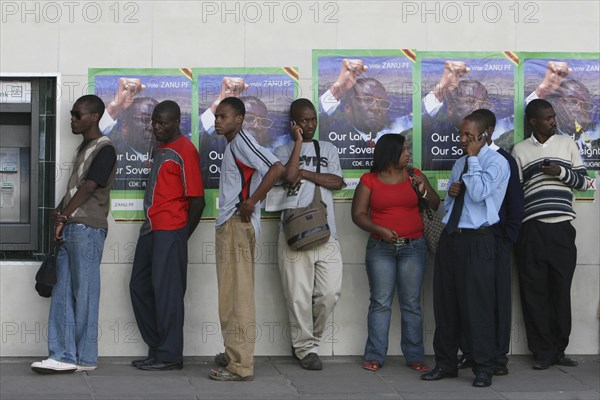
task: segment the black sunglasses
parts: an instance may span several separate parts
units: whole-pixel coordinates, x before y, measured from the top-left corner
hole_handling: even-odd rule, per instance
[[[92,113],[86,112],[82,112],[74,110],[70,110],[70,115],[78,120],[80,120],[81,119],[83,115],[90,114]]]

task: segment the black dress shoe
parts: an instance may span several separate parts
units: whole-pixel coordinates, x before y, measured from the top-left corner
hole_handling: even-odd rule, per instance
[[[139,369],[149,371],[156,371],[177,370],[181,370],[183,367],[183,362],[179,361],[180,362],[167,362],[156,360],[154,362],[138,367]]]
[[[474,361],[463,356],[459,361],[457,365],[457,368],[460,369],[472,368],[474,365]]]
[[[533,365],[533,367],[532,368],[536,370],[545,370],[549,368],[552,364],[550,361],[546,360],[537,360]]]
[[[504,376],[509,374],[509,371],[507,367],[503,365],[496,365],[494,366],[493,375],[498,376]]]
[[[450,371],[436,366],[434,369],[428,372],[421,375],[420,379],[428,381],[435,381],[440,380],[446,378],[454,378],[458,376],[458,371],[454,370]]]
[[[573,367],[578,365],[578,361],[566,356],[559,357],[555,364],[557,365],[564,366]]]
[[[148,358],[133,360],[131,363],[131,365],[138,368],[144,365],[148,365],[154,363],[155,361],[156,360],[152,357],[146,357]]]
[[[491,385],[492,381],[492,375],[489,374],[484,372],[478,372],[475,377],[472,385],[475,387],[488,387]]]

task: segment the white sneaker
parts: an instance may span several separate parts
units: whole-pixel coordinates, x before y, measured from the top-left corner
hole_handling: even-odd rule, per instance
[[[77,367],[76,372],[88,371],[92,371],[97,369],[97,366],[88,366],[78,365],[77,364],[76,369]]]
[[[67,373],[71,373],[77,370],[77,365],[69,363],[62,362],[51,359],[47,359],[40,362],[35,362],[31,364],[31,369],[36,372],[44,374]]]

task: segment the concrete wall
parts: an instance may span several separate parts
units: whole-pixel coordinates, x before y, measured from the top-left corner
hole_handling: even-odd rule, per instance
[[[298,65],[303,96],[311,98],[311,49],[411,48],[420,50],[477,51],[600,51],[600,5],[597,1],[479,2],[410,2],[374,1],[306,2],[296,1],[243,3],[239,2],[31,2],[1,1],[0,48],[0,73],[29,73],[52,72],[61,74],[58,155],[61,165],[68,163],[79,140],[70,133],[68,111],[76,98],[85,93],[88,67],[214,67]],[[100,355],[143,355],[146,350],[135,324],[128,293],[128,283],[139,224],[116,224],[112,220],[103,257],[100,320]],[[366,335],[366,316],[369,292],[363,260],[367,235],[351,224],[349,203],[337,203],[335,209],[344,262],[344,289],[321,348],[321,354],[362,354]],[[0,266],[0,317],[2,325],[0,356],[46,355],[48,300],[36,296],[32,284],[38,263],[2,262]],[[598,317],[600,274],[600,218],[598,194],[594,203],[576,203],[579,260],[573,283],[573,328],[568,353],[598,353],[600,336]],[[190,259],[186,300],[185,355],[213,355],[222,349],[217,312],[216,276],[213,255],[214,229],[211,222],[203,222],[190,241]],[[256,355],[289,355],[289,331],[277,266],[277,223],[265,220],[258,243],[260,256],[256,267],[257,337]],[[514,280],[512,353],[521,354],[528,352],[518,293],[518,282]],[[432,305],[432,269],[430,264],[424,287],[425,340],[427,353],[432,353],[434,323]],[[400,354],[399,309],[395,306],[389,354]],[[64,193],[66,179],[57,181],[57,192]]]

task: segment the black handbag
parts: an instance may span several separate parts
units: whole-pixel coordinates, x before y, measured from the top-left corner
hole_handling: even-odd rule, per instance
[[[51,297],[53,287],[57,281],[56,258],[56,254],[58,246],[56,246],[51,254],[48,254],[45,258],[37,272],[35,278],[35,289],[41,297],[47,298]]]

